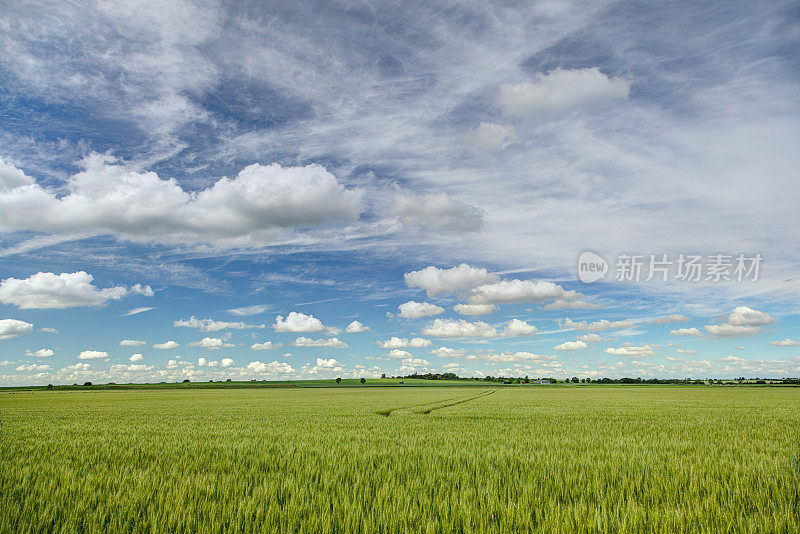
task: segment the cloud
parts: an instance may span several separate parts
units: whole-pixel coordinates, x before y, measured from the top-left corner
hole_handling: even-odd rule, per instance
[[[502,331],[498,332],[496,328],[482,321],[470,322],[460,319],[456,320],[452,319],[436,319],[433,323],[427,326],[423,330],[423,334],[435,337],[491,338],[500,337],[514,337],[531,335],[537,332],[536,327],[518,319],[513,319],[508,322]]]
[[[289,363],[274,361],[267,363],[263,363],[259,361],[254,361],[247,364],[246,369],[255,372],[277,374],[287,374],[297,372]]]
[[[411,347],[412,348],[418,348],[430,346],[432,344],[429,340],[421,338],[413,338],[411,339],[395,337],[391,337],[389,340],[378,342],[379,346],[386,349],[405,348]]]
[[[740,306],[735,308],[729,316],[727,323],[712,325],[707,325],[703,328],[711,335],[719,337],[728,337],[754,335],[761,332],[763,326],[771,324],[777,321],[773,317],[766,313],[744,306]]]
[[[142,364],[115,364],[110,367],[110,372],[140,372],[151,371],[153,368],[153,366]]]
[[[169,244],[210,244],[218,248],[266,246],[293,228],[319,227],[358,221],[363,190],[346,188],[333,175],[320,165],[313,164],[302,167],[283,167],[276,163],[265,166],[255,163],[243,168],[235,178],[223,177],[208,188],[197,191],[186,191],[173,179],[162,179],[154,172],[137,172],[119,164],[111,157],[92,154],[81,160],[82,170],[68,179],[62,194],[46,189],[27,176],[20,181],[19,175],[0,189],[0,231],[30,231],[54,234],[109,234],[126,241]]]
[[[532,335],[536,333],[538,329],[535,326],[531,325],[524,321],[517,319],[511,319],[506,325],[501,335],[504,337],[515,337]]]
[[[90,350],[85,350],[80,353],[77,357],[82,360],[89,359],[104,359],[109,357],[108,353],[103,351],[99,351],[88,349]]]
[[[499,276],[489,273],[483,268],[470,267],[467,263],[463,263],[456,267],[445,269],[429,266],[421,270],[405,273],[404,279],[407,286],[424,289],[429,297],[457,292],[488,283],[499,281]]]
[[[77,363],[75,364],[66,366],[61,370],[64,371],[88,371],[91,366],[87,363]]]
[[[623,78],[615,77],[609,78],[596,67],[568,70],[558,68],[545,74],[538,74],[535,82],[527,82],[512,84],[504,84],[500,87],[499,104],[507,115],[525,118],[531,118],[598,104],[616,99],[628,98],[631,82]]]
[[[370,328],[364,325],[358,321],[352,321],[346,328],[346,333],[359,333],[364,332],[370,330]]]
[[[586,321],[574,321],[569,318],[566,318],[558,321],[562,328],[569,329],[574,329],[589,332],[593,332],[604,331],[614,329],[625,329],[633,327],[636,323],[632,320],[608,321],[610,320],[603,319],[590,323]]]
[[[223,358],[220,362],[220,366],[224,368],[230,367],[234,365],[234,360],[230,358]]]
[[[406,358],[401,361],[401,365],[409,367],[421,367],[429,365],[429,361],[424,359],[418,358]]]
[[[560,367],[560,363],[555,356],[549,355],[541,355],[523,351],[512,352],[508,351],[499,354],[491,352],[481,356],[481,359],[493,362],[500,362],[504,363],[513,362],[529,362],[540,365],[544,365],[550,367]]]
[[[550,282],[512,279],[478,286],[469,291],[466,298],[470,304],[524,303],[524,302],[533,303],[540,302],[544,300],[562,298],[578,298],[580,294],[573,291],[565,291],[560,285]]]
[[[35,351],[26,350],[26,355],[33,357],[48,357],[52,356],[56,353],[51,349],[42,348]]]
[[[129,361],[134,362],[140,361],[143,359],[143,355],[140,353],[135,353],[129,357]]]
[[[726,323],[715,325],[707,325],[703,328],[711,335],[719,337],[729,337],[755,335],[761,332],[762,328],[758,326],[737,325],[733,325]]]
[[[657,318],[649,322],[652,324],[664,324],[676,322],[684,322],[689,320],[690,318],[684,315],[673,314],[675,315],[669,315]]]
[[[318,358],[316,360],[316,367],[320,368],[331,369],[340,366],[340,363],[336,360],[332,358],[328,359]]]
[[[241,316],[248,316],[257,315],[263,313],[268,310],[271,306],[262,304],[263,305],[255,305],[230,309],[229,308],[228,312],[234,315]]]
[[[274,344],[270,341],[260,343],[255,343],[250,346],[251,350],[261,351],[274,349],[279,346]]]
[[[466,350],[462,349],[455,349],[448,347],[442,346],[438,348],[431,351],[431,353],[439,357],[448,358],[462,358],[466,356]]]
[[[335,337],[328,339],[316,339],[316,340],[306,337],[298,337],[292,344],[293,346],[302,347],[316,347],[339,348],[347,348],[348,345]]]
[[[155,307],[139,307],[130,310],[122,315],[122,317],[127,317],[135,315],[156,309]]]
[[[169,340],[162,343],[154,344],[153,347],[154,349],[163,350],[169,350],[177,348],[180,346],[178,343],[173,340]]]
[[[134,347],[147,345],[146,344],[146,342],[139,340],[122,339],[119,343],[120,346]]]
[[[584,341],[578,340],[576,341],[566,341],[554,347],[553,346],[554,350],[565,351],[573,351],[578,350],[585,349],[589,346]]]
[[[398,217],[404,226],[439,232],[472,232],[480,230],[483,225],[483,216],[481,210],[475,207],[453,199],[443,192],[420,195],[410,193],[398,193],[394,195],[391,214]]]
[[[16,368],[16,371],[21,372],[46,371],[51,369],[50,365],[38,364],[30,364],[28,365],[21,365]]]
[[[682,349],[678,348],[680,349],[676,349],[676,352],[683,354],[691,355],[696,354],[696,351],[694,350],[686,349]]]
[[[494,304],[457,304],[452,308],[461,315],[476,316],[490,314],[497,310],[497,306]]]
[[[673,336],[687,336],[702,337],[702,332],[698,329],[694,327],[689,328],[685,328],[677,329],[670,330],[669,334]]]
[[[586,342],[599,342],[603,339],[599,335],[592,333],[587,333],[589,334],[585,334],[578,336],[578,340]]]
[[[728,323],[732,325],[741,326],[765,326],[773,323],[777,320],[767,313],[755,310],[745,306],[739,306],[734,309],[728,318]]]
[[[204,332],[213,332],[231,329],[239,330],[250,329],[260,329],[265,328],[265,324],[257,325],[249,324],[241,322],[236,322],[218,321],[210,319],[197,319],[194,315],[187,320],[177,320],[172,324],[176,327],[181,327],[194,328]]]
[[[220,338],[204,337],[199,341],[190,343],[190,346],[202,348],[208,350],[217,350],[223,348],[227,348],[235,346],[234,344],[228,343],[224,340]],[[153,348],[159,348],[158,346]],[[160,348],[166,348],[165,346]]]
[[[482,122],[473,130],[460,136],[460,141],[464,144],[473,148],[489,152],[497,152],[503,150],[506,143],[514,138],[515,134],[513,126]]]
[[[400,359],[411,358],[414,356],[406,350],[397,349],[393,349],[386,355],[390,358],[395,358]]]
[[[0,302],[16,306],[21,309],[59,309],[89,306],[101,306],[112,300],[119,300],[132,292],[139,293],[143,291],[138,284],[129,290],[122,286],[100,289],[92,284],[93,276],[83,271],[79,271],[72,273],[62,273],[58,275],[51,272],[39,272],[25,279],[8,278],[0,282]],[[153,293],[147,285],[146,289]]]
[[[41,332],[46,333],[55,334],[59,334],[59,331],[56,329],[48,327],[44,327],[40,329]]]
[[[796,346],[800,345],[800,342],[791,339],[787,339],[775,341],[770,341],[769,344],[771,345],[783,347],[789,347]]]
[[[651,356],[655,354],[656,347],[649,345],[642,344],[640,345],[627,345],[617,348],[613,348],[613,347],[605,349],[605,353],[613,355],[634,357],[639,356]]]
[[[325,327],[320,320],[311,315],[307,315],[302,313],[293,311],[285,318],[279,315],[276,318],[276,322],[273,326],[276,332],[301,333],[316,332],[326,330],[332,333],[335,333],[333,328]]]
[[[409,301],[400,305],[398,308],[400,317],[408,319],[415,319],[423,317],[437,315],[444,312],[443,308],[430,303],[424,302]]]
[[[33,329],[33,324],[24,321],[13,319],[0,319],[0,340],[8,340],[24,335],[32,333]]]
[[[433,323],[427,326],[423,330],[423,334],[435,337],[454,337],[477,338],[490,338],[497,337],[498,333],[496,329],[483,321],[469,322],[462,319],[457,320],[447,319],[436,319]]]
[[[601,306],[587,301],[580,298],[558,298],[551,302],[545,305],[544,308],[548,310],[567,309],[596,309]]]

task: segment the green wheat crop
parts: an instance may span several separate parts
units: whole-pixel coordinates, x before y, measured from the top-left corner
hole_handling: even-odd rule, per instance
[[[104,391],[54,391],[2,393],[0,405],[0,532],[323,532],[519,532],[534,529],[550,532],[730,531],[735,532],[800,532],[800,388],[634,387],[526,387],[394,388]]]

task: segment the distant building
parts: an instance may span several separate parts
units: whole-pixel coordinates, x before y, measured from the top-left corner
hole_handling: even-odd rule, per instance
[[[550,383],[550,381],[546,379],[537,379],[533,381],[534,384],[545,385],[549,385]]]

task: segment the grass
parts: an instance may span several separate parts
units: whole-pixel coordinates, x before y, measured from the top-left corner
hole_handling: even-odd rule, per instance
[[[800,388],[602,387],[392,388],[102,390],[17,392],[0,394],[0,532],[160,532],[289,531],[312,532],[485,531],[632,532],[663,531],[797,532],[800,528]]]

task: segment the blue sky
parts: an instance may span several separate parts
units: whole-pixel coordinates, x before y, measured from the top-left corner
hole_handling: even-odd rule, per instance
[[[723,377],[800,375],[798,211],[800,155],[799,11],[793,2],[676,2],[658,6],[642,2],[554,2],[486,3],[264,3],[168,2],[4,4],[0,14],[0,384],[173,380],[323,378],[452,371],[465,375]],[[716,255],[761,257],[757,280],[712,280],[687,281],[675,278],[680,255],[700,255],[705,268]],[[673,262],[666,280],[614,280],[620,256],[642,256],[646,274],[651,256]],[[577,257],[588,249],[609,262],[606,278],[589,284],[578,280]]]

